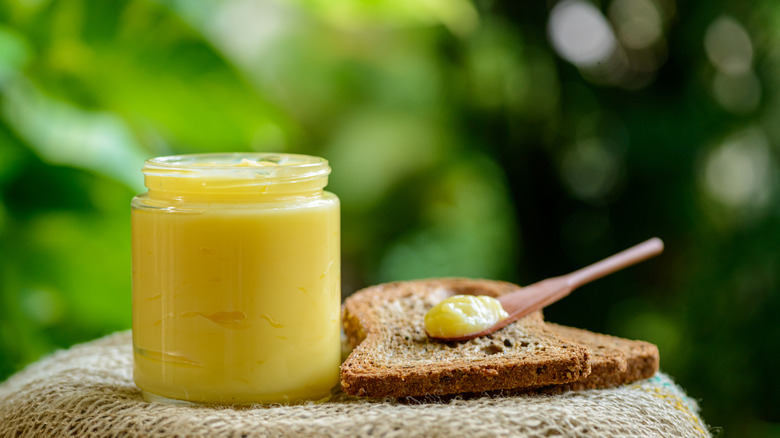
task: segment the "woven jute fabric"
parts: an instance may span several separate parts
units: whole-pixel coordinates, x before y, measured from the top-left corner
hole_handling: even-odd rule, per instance
[[[261,406],[237,409],[222,407],[168,405],[144,402],[132,378],[131,332],[122,332],[56,353],[26,368],[0,385],[0,437],[233,437],[278,437],[295,436],[318,437],[389,437],[442,436],[498,437],[507,436],[544,437],[553,436],[576,437],[594,436],[605,437],[693,437],[710,436],[699,415],[697,405],[666,375],[659,373],[650,379],[610,389],[513,396],[488,395],[435,401],[425,400],[414,401],[368,400],[351,397],[337,391],[329,402],[287,406]]]

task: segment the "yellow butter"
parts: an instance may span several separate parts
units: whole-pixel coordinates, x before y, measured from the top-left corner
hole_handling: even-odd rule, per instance
[[[144,172],[149,193],[134,198],[132,211],[134,376],[136,384],[147,394],[192,402],[241,404],[281,402],[325,398],[338,381],[340,358],[340,247],[339,204],[337,196],[323,191],[329,169],[325,160],[296,156],[267,165],[266,156],[239,158],[221,155],[210,155],[198,158],[180,158],[178,164],[147,163]]]
[[[425,330],[431,336],[444,338],[464,336],[473,333],[479,332],[495,324],[508,316],[507,312],[503,309],[499,301],[494,298],[482,295],[478,296],[470,295],[456,295],[442,301],[429,310],[425,316]]]

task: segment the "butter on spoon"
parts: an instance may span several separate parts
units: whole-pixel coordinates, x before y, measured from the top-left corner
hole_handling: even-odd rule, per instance
[[[425,315],[425,331],[429,338],[445,341],[463,341],[493,333],[516,320],[557,301],[566,296],[578,287],[659,254],[663,251],[664,246],[662,241],[656,237],[588,266],[566,275],[546,279],[510,293],[494,298],[483,295],[458,295],[448,298],[435,306]]]

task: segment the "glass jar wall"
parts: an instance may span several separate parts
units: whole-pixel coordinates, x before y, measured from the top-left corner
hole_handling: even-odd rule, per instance
[[[340,360],[340,223],[338,197],[324,190],[330,170],[326,159],[288,154],[200,154],[157,158],[147,161],[143,171],[148,192],[132,200],[134,378],[148,400],[170,399],[199,403],[243,404],[288,402],[326,398],[337,383]]]

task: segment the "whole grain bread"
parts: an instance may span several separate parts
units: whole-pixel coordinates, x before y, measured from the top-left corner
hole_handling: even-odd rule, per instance
[[[553,332],[565,339],[583,346],[588,350],[591,369],[591,373],[578,381],[568,384],[567,387],[575,390],[611,387],[651,377],[659,370],[659,352],[656,346],[647,342],[635,340],[630,340],[546,322],[546,326]]]
[[[369,287],[350,296],[343,305],[343,322],[345,333],[354,349],[341,368],[341,388],[348,394],[375,397],[400,397],[478,392],[565,384],[579,381],[590,373],[589,353],[587,348],[561,337],[545,325],[541,312],[536,312],[488,336],[457,343],[445,343],[428,339],[423,328],[424,314],[435,304],[452,294],[486,294],[494,297],[518,289],[517,285],[500,281],[447,278],[389,283]]]

